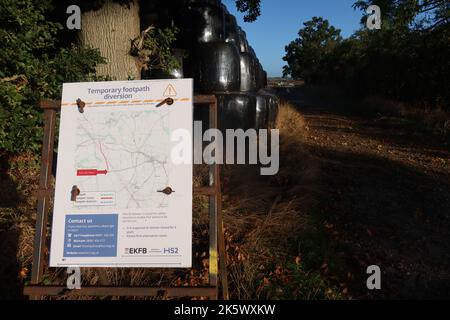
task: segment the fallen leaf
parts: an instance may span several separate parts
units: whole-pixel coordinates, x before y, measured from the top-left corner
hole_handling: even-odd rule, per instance
[[[25,267],[21,269],[19,273],[19,277],[23,279],[27,277],[28,273],[28,268]]]

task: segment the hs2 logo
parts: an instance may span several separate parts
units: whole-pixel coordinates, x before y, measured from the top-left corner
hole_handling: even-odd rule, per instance
[[[163,250],[164,254],[177,254],[179,253],[179,249],[177,248],[166,248]]]

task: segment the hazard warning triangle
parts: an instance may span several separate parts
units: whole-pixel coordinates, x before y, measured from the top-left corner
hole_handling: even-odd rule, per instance
[[[163,95],[165,96],[163,97],[173,97],[177,96],[177,93],[173,85],[169,84],[165,91]]]

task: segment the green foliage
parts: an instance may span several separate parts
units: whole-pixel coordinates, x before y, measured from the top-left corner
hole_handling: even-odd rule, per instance
[[[172,53],[173,44],[176,40],[176,36],[180,30],[173,24],[169,27],[163,28],[158,28],[151,26],[142,32],[140,36],[132,41],[132,45],[131,54],[138,57],[142,64],[144,70],[160,69],[166,72],[169,72],[174,69],[179,68],[180,63]]]
[[[259,296],[263,299],[272,300],[335,300],[344,298],[340,293],[338,289],[331,285],[328,281],[324,279],[319,272],[310,272],[305,270],[301,262],[288,262],[281,266],[276,266],[272,272],[264,277],[258,291]]]
[[[450,109],[450,86],[448,86],[448,76],[450,69],[450,2],[440,0],[368,0],[355,2],[355,7],[364,11],[361,29],[349,38],[341,41],[325,32],[328,37],[323,43],[316,42],[315,44],[305,43],[304,38],[314,38],[317,34],[317,28],[305,28],[301,30],[299,38],[286,47],[286,60],[288,64],[284,70],[285,75],[304,78],[308,82],[335,84],[345,87],[353,93],[361,95],[378,95],[414,104],[421,104],[436,108]],[[365,9],[372,4],[380,5],[382,15],[382,30],[368,30],[365,25]],[[325,45],[328,41],[332,45]]]
[[[97,50],[85,48],[58,48],[57,35],[63,29],[60,24],[49,21],[46,17],[52,9],[50,0],[0,0],[0,43],[0,149],[12,153],[26,151],[39,152],[42,136],[42,113],[39,108],[39,100],[43,98],[59,98],[61,93],[61,82],[69,82],[82,81],[93,77],[96,64],[103,62]]]
[[[365,11],[368,6],[373,5],[377,5],[380,7],[383,17],[383,23],[391,28],[405,28],[412,27],[413,29],[420,30],[432,29],[440,27],[448,23],[450,18],[450,2],[447,0],[357,0],[353,7],[360,10]],[[364,15],[361,21],[364,25],[366,20],[366,15]]]
[[[70,5],[77,5],[81,8],[82,12],[85,12],[93,10],[98,10],[109,0],[61,0],[59,1],[64,1],[64,7],[66,7]],[[137,0],[112,0],[116,3],[120,4],[120,5],[129,7],[131,3],[132,2]]]
[[[240,12],[247,13],[244,17],[244,21],[247,22],[252,22],[256,20],[260,15],[260,0],[236,0],[236,7]]]

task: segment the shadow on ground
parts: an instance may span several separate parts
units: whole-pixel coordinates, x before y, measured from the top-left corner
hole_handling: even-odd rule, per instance
[[[385,298],[450,298],[450,243],[448,243],[450,226],[450,183],[443,177],[434,177],[417,171],[401,164],[378,157],[326,149],[316,149],[313,154],[320,158],[322,171],[320,181],[321,201],[318,206],[319,214],[334,227],[329,239],[334,251],[342,255],[353,273],[356,277],[352,284],[356,295]],[[368,292],[365,286],[365,269],[370,265],[379,265],[383,273],[383,289],[379,292]]]
[[[12,212],[10,208],[15,208],[22,199],[17,192],[17,187],[14,181],[9,176],[7,172],[9,168],[7,159],[0,157],[0,184],[2,189],[0,193],[0,300],[9,299],[21,299],[22,285],[19,279],[19,265],[17,261],[17,252],[19,237],[19,230],[14,229],[13,226],[8,218]]]
[[[326,228],[327,238],[326,249],[331,257],[339,257],[343,262],[338,272],[341,282],[348,282],[350,294],[356,298],[372,298],[393,299],[416,298],[448,299],[450,294],[450,153],[447,144],[426,132],[414,132],[402,123],[377,123],[373,119],[359,117],[346,110],[340,109],[340,103],[323,99],[300,88],[283,93],[285,98],[294,103],[305,117],[309,130],[304,144],[320,165],[320,173],[315,213]],[[382,271],[382,291],[368,291],[366,285],[366,268],[371,265],[379,265]]]

